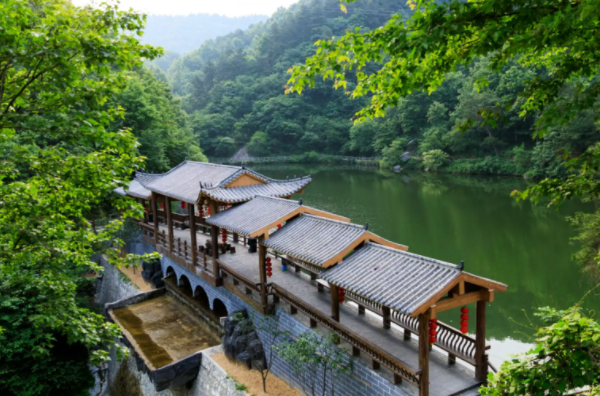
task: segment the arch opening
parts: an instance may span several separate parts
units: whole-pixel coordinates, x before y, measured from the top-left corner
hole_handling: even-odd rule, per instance
[[[176,276],[176,274],[173,268],[169,266],[166,271],[165,277],[168,278],[174,276]]]
[[[228,313],[227,309],[225,305],[220,299],[216,298],[213,302],[213,313],[219,318],[223,317],[228,316]]]
[[[179,280],[179,282],[178,286],[181,291],[188,296],[191,297],[193,296],[193,290],[189,280],[185,275],[182,275]]]
[[[210,305],[208,296],[206,292],[201,286],[197,286],[195,289],[193,297],[200,305],[202,307],[208,310],[210,310]]]

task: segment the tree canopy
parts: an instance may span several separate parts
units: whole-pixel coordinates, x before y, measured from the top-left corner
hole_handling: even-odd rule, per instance
[[[0,178],[0,393],[11,395],[81,394],[85,379],[77,378],[76,365],[64,348],[57,351],[57,345],[68,346],[72,352],[79,348],[89,354],[89,362],[97,364],[108,359],[107,345],[111,345],[120,333],[118,327],[80,304],[77,292],[86,271],[98,271],[91,255],[106,253],[116,265],[139,259],[133,256],[120,260],[118,251],[123,242],[118,235],[124,220],[114,221],[95,234],[89,221],[93,209],[107,201],[123,212],[123,218],[140,216],[143,209],[129,200],[117,198],[111,193],[114,188],[125,185],[133,171],[143,165],[134,135],[129,130],[112,128],[112,123],[123,114],[123,109],[111,101],[127,86],[126,71],[142,66],[142,59],[154,59],[162,53],[159,49],[140,44],[136,38],[144,27],[144,16],[106,5],[96,8],[76,8],[67,0],[7,0],[0,3],[0,147],[2,162]]]

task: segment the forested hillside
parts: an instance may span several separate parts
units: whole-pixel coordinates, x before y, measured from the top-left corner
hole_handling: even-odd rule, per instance
[[[200,14],[194,14],[185,16],[149,15],[147,18],[146,27],[141,41],[146,44],[163,47],[168,51],[181,55],[196,49],[206,40],[227,34],[235,31],[239,29],[245,29],[252,25],[266,20],[268,16],[262,15],[255,15],[239,17],[236,18],[218,15]]]
[[[208,156],[228,156],[246,143],[250,153],[257,156],[295,154],[315,151],[320,153],[367,156],[383,156],[385,167],[401,163],[400,155],[409,150],[413,159],[406,165],[468,173],[526,174],[531,177],[560,175],[564,170],[556,154],[557,148],[579,153],[596,140],[596,130],[591,115],[582,115],[577,124],[559,127],[543,141],[535,141],[532,136],[536,114],[524,119],[518,117],[522,82],[543,72],[522,67],[516,60],[497,75],[486,70],[488,59],[480,58],[469,67],[450,74],[442,88],[431,94],[415,92],[403,99],[383,118],[355,125],[351,119],[355,112],[367,103],[367,97],[351,101],[342,88],[335,90],[327,83],[317,80],[314,88],[305,90],[301,96],[284,94],[291,66],[302,62],[316,51],[314,44],[317,40],[343,35],[346,30],[360,27],[363,31],[379,27],[395,13],[410,16],[410,9],[403,1],[387,0],[366,0],[347,5],[347,14],[341,12],[338,0],[302,0],[290,9],[280,10],[264,23],[206,42],[198,49],[175,61],[166,73],[175,93],[183,97],[182,105],[193,117],[193,129]],[[479,113],[483,109],[497,113],[497,126],[484,125]],[[484,90],[476,91],[473,82],[487,76],[490,83]],[[470,125],[464,133],[458,129],[461,125]],[[350,80],[346,89],[353,88]]]

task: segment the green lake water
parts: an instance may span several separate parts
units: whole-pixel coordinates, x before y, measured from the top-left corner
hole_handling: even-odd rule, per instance
[[[466,271],[508,284],[508,292],[496,294],[495,300],[488,308],[487,334],[492,346],[491,359],[497,364],[511,354],[526,350],[532,339],[533,329],[524,326],[535,320],[532,314],[538,306],[551,306],[564,309],[580,300],[591,285],[570,256],[578,249],[568,241],[574,235],[574,231],[564,218],[578,211],[590,211],[591,206],[576,202],[570,202],[559,210],[534,205],[528,202],[517,202],[509,195],[512,190],[526,188],[526,182],[516,178],[509,178],[416,173],[389,173],[369,168],[362,168],[305,164],[301,165],[268,165],[251,167],[264,174],[276,178],[281,178],[312,174],[313,181],[298,198],[302,197],[305,204],[351,218],[352,222],[362,224],[369,222],[369,229],[383,237],[409,246],[409,251],[457,264],[464,259]],[[460,312],[449,311],[440,316],[441,320],[458,327]],[[600,310],[600,296],[590,296],[586,301],[586,308]]]

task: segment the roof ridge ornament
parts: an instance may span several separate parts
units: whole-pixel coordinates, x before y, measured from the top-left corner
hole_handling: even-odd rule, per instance
[[[366,222],[365,226],[364,227],[365,230],[368,230],[369,226],[369,222]]]
[[[303,204],[303,198],[301,198],[298,202],[298,203],[301,207]]]
[[[461,260],[460,270],[462,270],[460,271],[464,270],[464,266],[465,266],[464,260]]]

